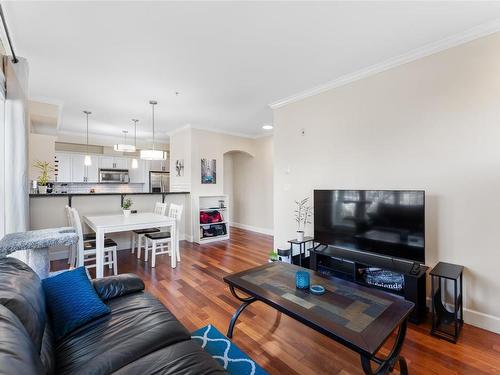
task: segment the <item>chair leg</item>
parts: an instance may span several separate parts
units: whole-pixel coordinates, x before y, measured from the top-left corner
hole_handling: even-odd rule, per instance
[[[115,276],[118,275],[117,268],[117,250],[116,246],[114,247],[113,248],[113,272]]]
[[[151,252],[152,251],[151,255],[152,261],[152,265],[150,265],[154,268],[155,267],[156,253],[156,241],[152,241],[152,248]]]
[[[172,246],[176,249],[175,253],[176,253],[177,262],[180,262],[181,261],[180,256],[180,251],[179,246],[177,246],[172,243]]]
[[[137,235],[137,259],[140,259],[141,255],[141,251],[142,241],[144,236],[142,235]]]
[[[108,263],[109,261],[108,267],[111,271],[112,267],[113,263],[115,259],[114,257],[115,255],[111,250],[107,253],[109,254],[108,257]]]
[[[146,262],[148,262],[148,257],[149,253],[148,255],[149,240],[148,238],[144,236],[144,249],[145,255],[144,257]]]
[[[134,232],[131,232],[131,253],[134,254],[135,250],[136,236]]]

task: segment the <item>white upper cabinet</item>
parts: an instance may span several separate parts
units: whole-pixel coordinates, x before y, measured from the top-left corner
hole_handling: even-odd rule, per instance
[[[157,171],[168,172],[169,170],[169,161],[168,159],[166,160],[154,160],[150,162],[150,170],[153,171]]]
[[[113,169],[114,167],[114,158],[111,156],[99,156],[99,168],[104,169]]]
[[[85,167],[85,177],[86,181],[84,182],[98,183],[99,157],[96,155],[90,155],[91,159],[91,165]]]
[[[127,163],[129,158],[123,157],[104,156],[100,156],[99,159],[99,168],[106,169],[127,169]]]
[[[57,164],[57,176],[55,176],[55,180],[58,182],[71,182],[71,154],[61,153],[57,152],[56,155],[58,163]]]
[[[84,161],[85,155],[79,154],[72,154],[71,157],[71,181],[74,182],[86,182],[85,179],[85,169]]]
[[[132,162],[133,158],[127,160],[128,162],[127,166],[126,167],[129,171],[130,183],[145,183],[146,179],[146,174],[147,172],[145,166],[145,161],[140,159],[136,159],[138,163],[138,168],[132,168]]]
[[[129,159],[130,158],[120,157],[114,157],[114,168],[117,169],[127,169],[127,163]]]

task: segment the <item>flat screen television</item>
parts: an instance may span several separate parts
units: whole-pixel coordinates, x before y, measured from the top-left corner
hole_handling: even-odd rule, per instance
[[[425,192],[416,190],[314,190],[314,237],[316,242],[348,249],[405,259],[421,263],[425,263]]]

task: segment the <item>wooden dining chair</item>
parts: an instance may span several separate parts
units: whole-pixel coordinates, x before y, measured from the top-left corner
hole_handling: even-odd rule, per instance
[[[156,262],[156,255],[167,254],[172,255],[172,245],[171,232],[165,231],[161,232],[150,233],[145,235],[145,261],[148,262],[148,251],[151,250],[151,266],[155,268]],[[183,206],[181,205],[171,204],[170,207],[168,216],[176,220],[176,238],[179,238],[180,221],[182,216]],[[180,252],[178,248],[175,255],[178,262],[180,262]]]
[[[137,259],[140,259],[143,240],[145,235],[151,233],[160,232],[160,228],[145,228],[147,229],[136,230],[132,231],[131,245],[131,249],[132,255],[134,252],[137,246]],[[160,215],[165,215],[168,206],[167,203],[156,202],[154,210],[154,213]],[[144,241],[144,247],[146,244],[144,239]]]
[[[96,268],[96,241],[89,240],[84,242],[83,229],[78,211],[74,208],[69,208],[72,215],[72,220],[74,224],[74,227],[79,238],[77,245],[77,265],[80,266],[84,265],[87,268]],[[108,265],[109,269],[113,269],[113,275],[118,275],[117,264],[117,244],[111,239],[108,238],[104,240],[104,257],[103,262],[104,266]],[[83,264],[80,264],[80,259],[83,259]],[[85,263],[93,262],[89,264]]]

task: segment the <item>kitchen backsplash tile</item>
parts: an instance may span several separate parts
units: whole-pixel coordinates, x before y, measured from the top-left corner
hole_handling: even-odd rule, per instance
[[[143,192],[144,184],[140,183],[116,184],[100,184],[78,183],[54,183],[55,193],[89,193],[92,188],[95,193],[110,193],[123,192],[127,193],[138,192]]]

